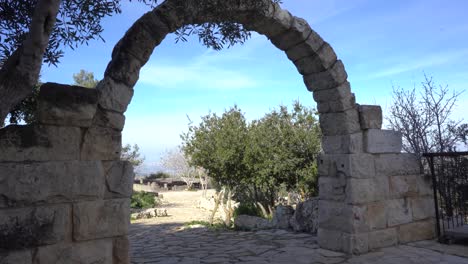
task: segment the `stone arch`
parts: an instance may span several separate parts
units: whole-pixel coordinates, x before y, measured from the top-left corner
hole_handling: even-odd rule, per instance
[[[121,135],[125,119],[123,114],[131,100],[140,70],[148,60],[153,50],[168,34],[187,24],[210,22],[219,22],[220,13],[199,7],[200,0],[167,0],[137,20],[115,47],[103,79],[95,90],[52,84],[42,85],[38,101],[38,124],[23,126],[10,126],[0,130],[0,221],[0,252],[7,250],[6,263],[18,261],[46,263],[88,260],[119,263],[128,263],[128,220],[133,171],[129,163],[120,161]],[[295,17],[268,0],[203,0],[224,8],[220,16],[242,24],[247,28],[267,36],[274,45],[285,52],[288,58],[295,64],[318,105],[323,136],[322,143],[324,152],[319,159],[319,217],[318,242],[321,247],[352,253],[363,253],[373,249],[432,237],[434,233],[431,190],[420,171],[418,157],[401,153],[401,135],[395,131],[381,130],[382,114],[379,106],[360,106],[355,103],[343,64],[329,45],[303,19]],[[263,3],[259,10],[257,3]]]

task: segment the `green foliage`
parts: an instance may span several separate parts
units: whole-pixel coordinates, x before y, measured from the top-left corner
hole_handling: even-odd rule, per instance
[[[170,178],[170,175],[164,172],[156,172],[158,173],[153,173],[146,177],[144,178],[147,180],[154,180]]]
[[[207,221],[194,220],[184,224],[185,227],[190,228],[197,225],[203,226],[207,228],[212,231],[225,231],[230,230],[233,228],[231,227],[226,226],[224,222],[216,222],[212,224],[211,224]]]
[[[261,211],[255,204],[251,203],[242,203],[234,210],[233,217],[235,218],[240,215],[248,215],[253,216],[262,217],[262,213]]]
[[[264,207],[273,206],[282,185],[288,191],[300,191],[304,197],[317,195],[317,167],[315,159],[320,150],[320,141],[321,135],[318,123],[314,110],[304,107],[298,102],[294,102],[291,112],[284,106],[274,109],[259,120],[254,120],[248,125],[239,107],[235,106],[227,110],[220,116],[211,113],[202,117],[202,122],[197,126],[190,123],[188,132],[182,135],[183,144],[182,148],[184,152],[192,157],[192,163],[207,170],[214,182],[235,192],[235,200],[244,203],[251,203],[260,202]]]
[[[139,166],[144,162],[145,158],[141,156],[140,152],[139,151],[139,146],[136,144],[133,145],[127,144],[122,147],[121,156],[121,160],[129,161],[134,167],[138,167]]]
[[[22,122],[29,124],[36,122],[36,115],[35,115],[37,107],[37,98],[39,94],[39,89],[42,83],[38,83],[33,89],[33,93],[22,101],[17,105],[10,111],[7,119],[10,124],[18,124]]]
[[[82,69],[81,69],[79,73],[73,74],[74,84],[75,85],[76,85],[88,88],[95,88],[97,85],[99,81],[98,80],[94,78],[94,76],[93,72],[88,72]]]
[[[136,209],[143,209],[152,208],[156,206],[157,204],[154,194],[145,192],[133,192],[131,199],[131,203],[130,207]]]

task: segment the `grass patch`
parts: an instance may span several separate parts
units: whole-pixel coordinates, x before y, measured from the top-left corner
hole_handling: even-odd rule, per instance
[[[193,220],[184,224],[184,227],[188,228],[192,228],[192,226],[199,225],[203,226],[207,228],[212,231],[222,231],[233,230],[233,228],[229,227],[224,224],[224,222],[216,222],[211,225],[210,224],[208,221]]]
[[[158,205],[155,195],[152,193],[134,191],[131,198],[131,203],[130,207],[134,209],[143,209],[152,208]]]

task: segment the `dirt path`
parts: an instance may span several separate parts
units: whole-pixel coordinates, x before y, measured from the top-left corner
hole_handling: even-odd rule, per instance
[[[167,209],[168,217],[161,217],[132,221],[132,223],[158,224],[173,223],[181,224],[196,220],[208,221],[211,211],[198,208],[199,202],[202,197],[202,191],[168,191],[159,193],[163,196],[162,200],[163,204],[157,207]],[[207,194],[208,196],[213,194],[215,190],[208,190]]]

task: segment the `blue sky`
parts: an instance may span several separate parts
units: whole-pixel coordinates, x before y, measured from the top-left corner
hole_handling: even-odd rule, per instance
[[[353,91],[359,104],[380,104],[385,111],[391,103],[392,85],[410,88],[422,82],[424,73],[433,77],[436,82],[458,91],[468,89],[468,19],[466,15],[468,1],[459,0],[285,0],[282,6],[296,16],[304,18],[333,48],[345,65]],[[282,51],[277,50],[264,36],[254,34],[245,44],[218,52],[206,49],[194,37],[185,43],[175,43],[173,35],[169,35],[155,50],[150,60],[143,69],[135,89],[135,95],[126,114],[127,119],[123,135],[124,143],[137,143],[146,157],[146,166],[153,167],[164,150],[173,148],[180,143],[179,134],[187,129],[187,114],[194,120],[210,111],[219,112],[235,103],[244,111],[248,119],[258,118],[278,104],[289,104],[297,98],[304,104],[316,107],[312,97],[303,84],[301,76]],[[72,75],[82,69],[94,72],[96,78],[101,79],[115,44],[134,21],[149,9],[145,6],[134,3],[123,3],[123,14],[105,19],[103,36],[106,42],[94,41],[73,51],[68,49],[58,68],[43,66],[41,80],[72,84]],[[468,94],[466,91],[460,98],[455,114],[456,118],[462,118],[468,110]]]

